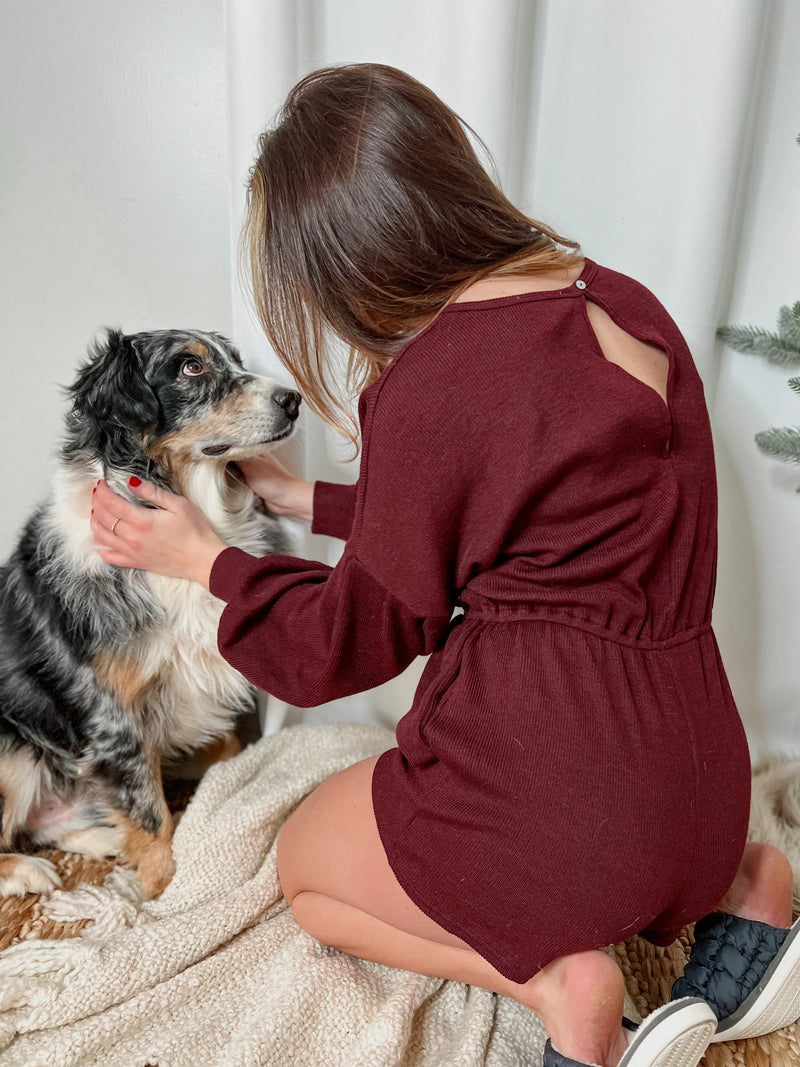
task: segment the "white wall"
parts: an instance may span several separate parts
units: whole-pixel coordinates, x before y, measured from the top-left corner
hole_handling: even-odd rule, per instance
[[[58,386],[68,384],[92,334],[106,324],[130,330],[186,326],[231,331],[223,12],[221,0],[1,0],[0,5],[0,241],[4,278],[0,290],[0,478],[3,488],[0,522],[0,556],[9,552],[17,529],[47,485],[64,407]]]

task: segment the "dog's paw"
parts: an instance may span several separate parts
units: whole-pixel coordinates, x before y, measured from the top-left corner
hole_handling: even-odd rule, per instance
[[[53,890],[61,887],[61,880],[54,865],[49,861],[41,857],[12,854],[0,855],[0,896],[23,896],[27,894],[50,894]]]
[[[145,899],[152,899],[160,894],[172,880],[175,872],[175,864],[171,856],[157,865],[145,863],[138,866],[137,871],[143,887]]]
[[[169,844],[158,843],[134,857],[123,853],[122,861],[125,866],[135,869],[142,886],[143,899],[149,900],[159,895],[167,886],[173,878],[176,867]]]

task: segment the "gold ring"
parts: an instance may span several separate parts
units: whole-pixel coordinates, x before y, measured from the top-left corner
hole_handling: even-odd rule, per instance
[[[117,524],[121,521],[119,516],[117,517],[111,527],[110,531],[113,535],[114,534]]]

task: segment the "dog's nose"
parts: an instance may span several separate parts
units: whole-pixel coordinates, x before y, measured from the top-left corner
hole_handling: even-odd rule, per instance
[[[282,408],[289,419],[294,420],[298,417],[299,407],[302,399],[299,393],[293,390],[285,389],[274,393],[272,399],[278,406]]]

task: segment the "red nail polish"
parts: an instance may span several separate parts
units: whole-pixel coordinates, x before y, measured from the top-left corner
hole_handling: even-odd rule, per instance
[[[92,508],[90,514],[94,514],[94,508]]]
[[[98,486],[95,486],[92,491],[93,495],[96,493],[97,487]]]
[[[128,480],[128,484],[132,487],[137,487],[141,485],[141,479],[136,476],[130,476]]]

